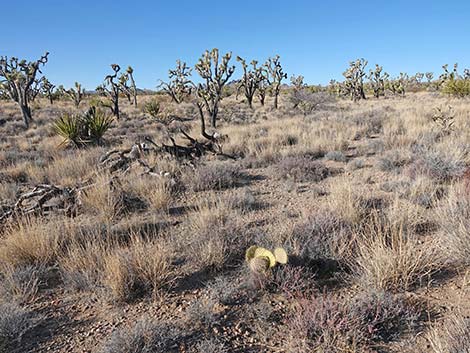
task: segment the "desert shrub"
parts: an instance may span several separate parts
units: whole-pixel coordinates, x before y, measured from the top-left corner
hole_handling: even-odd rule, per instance
[[[327,92],[313,92],[307,88],[303,88],[296,90],[292,90],[289,98],[291,102],[295,108],[299,109],[302,114],[307,115],[311,114],[317,110],[326,109],[335,103],[335,97]]]
[[[258,209],[263,205],[257,200],[254,194],[251,190],[244,188],[246,189],[237,190],[233,193],[227,197],[227,203],[233,208],[243,213]]]
[[[458,97],[465,97],[470,95],[470,80],[468,79],[450,79],[445,81],[442,87],[442,92],[446,94]]]
[[[6,353],[10,352],[14,345],[18,346],[18,344],[26,333],[34,328],[40,322],[40,318],[33,315],[15,304],[5,303],[0,305],[0,353]]]
[[[178,342],[182,335],[181,330],[176,327],[165,324],[152,322],[148,319],[142,319],[130,328],[122,328],[115,331],[101,349],[101,353],[151,353],[163,353],[178,352]]]
[[[470,319],[460,314],[456,314],[449,318],[441,325],[433,327],[428,334],[427,337],[430,347],[434,353],[470,353]]]
[[[229,352],[229,350],[225,344],[223,342],[216,338],[210,338],[202,340],[195,345],[193,350],[190,352],[197,353],[224,353]]]
[[[217,162],[212,164],[204,165],[197,168],[194,175],[187,176],[187,184],[195,191],[219,190],[231,188],[237,186],[240,182],[243,175],[240,169],[240,167],[234,164]]]
[[[363,229],[356,234],[356,241],[355,248],[357,253],[351,260],[350,266],[360,285],[381,290],[394,290],[399,291],[406,290],[428,278],[432,274],[441,269],[443,264],[441,252],[435,240],[429,240],[423,243],[402,220],[397,221],[387,218],[375,212],[370,218],[369,222],[363,226]]]
[[[330,175],[329,169],[319,162],[305,156],[287,156],[280,160],[275,166],[275,172],[283,179],[292,179],[297,182],[305,182],[310,181],[317,182],[324,179]]]
[[[426,175],[439,182],[448,182],[454,180],[459,177],[462,176],[465,170],[465,163],[463,157],[460,153],[461,152],[433,150],[418,147],[415,153],[414,162],[409,165],[408,172],[412,177],[421,174]]]
[[[366,333],[368,340],[386,342],[397,339],[402,333],[411,331],[417,327],[420,315],[419,310],[413,305],[399,297],[388,292],[380,291],[367,291],[360,294],[353,298],[351,305],[350,315],[361,324]]]
[[[348,169],[352,171],[364,168],[365,164],[364,160],[362,159],[352,159],[348,164]]]
[[[137,198],[145,202],[148,208],[154,211],[160,211],[168,209],[168,208],[175,193],[178,188],[177,181],[169,177],[141,176],[136,175],[125,182],[124,188],[129,192],[136,195]]]
[[[366,351],[377,342],[387,342],[412,329],[418,317],[416,310],[401,300],[388,293],[379,292],[361,294],[349,301],[337,295],[318,294],[310,295],[298,299],[298,304],[288,318],[286,324],[290,337],[287,341],[289,352],[303,352],[308,351],[331,352],[345,351],[350,352],[362,352]]]
[[[384,123],[386,120],[389,109],[384,108],[380,107],[381,108],[370,109],[365,111],[353,112],[351,114],[348,118],[348,120],[355,124],[357,129],[355,137],[357,139],[364,137],[369,137],[378,134],[382,132]]]
[[[449,260],[458,265],[470,266],[470,189],[464,184],[457,184],[452,186],[447,197],[440,202],[434,213],[434,218],[438,223],[442,231],[442,245],[446,255]]]
[[[195,325],[199,327],[210,326],[214,324],[218,321],[219,317],[216,311],[217,300],[214,296],[210,295],[205,295],[195,300],[187,307],[186,312],[186,316],[189,323],[194,326]]]
[[[325,155],[325,159],[332,161],[342,162],[346,162],[347,160],[347,159],[343,152],[339,151],[330,151]]]
[[[378,158],[378,162],[377,160],[379,170],[389,172],[394,172],[398,170],[410,162],[410,157],[408,151],[400,150],[393,150],[391,151],[387,151],[385,154]]]
[[[2,273],[0,287],[0,296],[8,300],[12,300],[20,302],[28,302],[34,299],[39,291],[40,287],[44,285],[47,269],[41,266],[25,266],[15,267],[6,265],[2,269]]]
[[[399,196],[407,199],[415,204],[425,208],[431,208],[444,194],[444,189],[440,186],[435,183],[431,178],[424,176],[418,176],[414,178],[408,186],[405,186],[398,191]]]
[[[373,206],[370,203],[367,199],[367,190],[357,185],[353,185],[347,177],[336,178],[336,180],[330,184],[328,201],[328,208],[331,210],[347,224],[351,225],[360,224],[365,216],[370,210],[366,208]]]
[[[313,293],[317,288],[315,280],[315,274],[307,268],[298,264],[294,265],[289,263],[283,266],[279,266],[274,268],[271,276],[264,278],[259,278],[257,284],[271,292],[279,293],[290,299],[303,295],[307,295],[309,293]]]
[[[130,213],[143,210],[150,206],[160,209],[164,209],[167,205],[169,201],[169,191],[164,181],[154,181],[146,185],[145,180],[135,174],[130,180],[121,183],[117,181],[110,182],[111,177],[106,174],[100,174],[96,178],[97,182],[83,194],[82,201],[84,209],[88,212],[108,222],[119,218]],[[149,190],[152,184],[154,188]]]
[[[209,295],[214,298],[220,303],[224,305],[231,305],[235,303],[239,294],[241,289],[239,284],[235,278],[224,276],[219,276],[207,285],[208,290],[210,294]]]
[[[294,225],[291,235],[287,238],[286,246],[290,253],[298,256],[307,261],[312,261],[341,260],[347,249],[350,242],[349,235],[351,231],[350,226],[341,219],[333,212],[329,210],[322,210],[309,216],[305,219]]]
[[[219,270],[231,263],[236,259],[241,259],[245,246],[249,240],[239,221],[239,214],[225,200],[209,198],[208,200],[201,202],[196,211],[192,216],[190,223],[191,235],[190,239],[186,239],[189,260],[196,270]]]

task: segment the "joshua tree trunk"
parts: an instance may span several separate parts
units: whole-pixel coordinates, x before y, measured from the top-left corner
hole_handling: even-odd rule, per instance
[[[218,109],[218,105],[216,105],[213,110],[211,118],[211,124],[212,128],[216,128],[217,119]]]
[[[253,97],[251,96],[249,97],[247,97],[248,104],[250,109],[253,109],[252,100],[253,102]]]
[[[29,124],[32,119],[31,109],[27,105],[23,104],[19,103],[22,112],[24,121],[26,128],[29,128]]]
[[[117,120],[119,120],[120,117],[119,102],[117,94],[115,98],[113,101],[113,112]]]
[[[274,99],[274,108],[277,109],[278,109],[278,94],[275,94]]]

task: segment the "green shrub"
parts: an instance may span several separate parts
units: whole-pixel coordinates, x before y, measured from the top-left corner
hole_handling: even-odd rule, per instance
[[[450,78],[452,79],[447,80],[443,85],[442,91],[443,93],[458,97],[465,97],[470,95],[470,80],[464,79],[456,79]]]

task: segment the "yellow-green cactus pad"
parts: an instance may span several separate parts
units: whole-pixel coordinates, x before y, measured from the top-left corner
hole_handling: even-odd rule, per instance
[[[255,273],[263,273],[267,271],[270,267],[270,262],[269,258],[262,256],[264,257],[258,257],[252,258],[249,262],[249,266],[251,271]]]
[[[255,252],[258,247],[255,245],[254,245],[250,247],[246,250],[245,258],[247,262],[248,262],[255,257]]]
[[[260,257],[265,257],[269,259],[269,267],[274,267],[276,263],[276,259],[273,253],[270,251],[264,248],[258,247],[255,251],[255,258]]]
[[[274,251],[274,255],[277,262],[281,264],[286,264],[288,260],[288,258],[287,254],[285,250],[281,248],[276,248]]]

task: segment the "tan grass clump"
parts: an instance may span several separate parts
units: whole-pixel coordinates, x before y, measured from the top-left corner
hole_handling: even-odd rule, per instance
[[[357,255],[351,259],[351,267],[359,285],[382,290],[404,291],[428,279],[430,275],[442,268],[443,264],[442,254],[435,239],[421,240],[418,236],[409,231],[404,223],[393,222],[376,213],[371,215],[369,222],[357,233],[356,243]]]

